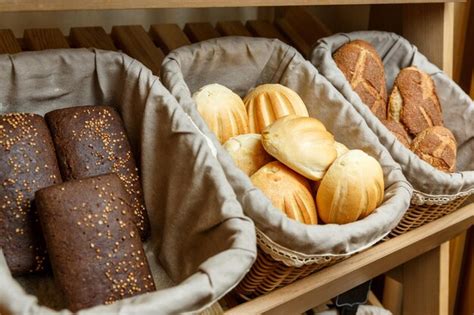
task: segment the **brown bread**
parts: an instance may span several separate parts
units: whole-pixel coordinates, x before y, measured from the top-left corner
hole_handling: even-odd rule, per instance
[[[411,147],[412,151],[422,159],[441,171],[448,172],[454,172],[456,168],[457,144],[454,136],[448,128],[438,126],[428,128],[420,133],[413,141]]]
[[[13,113],[0,116],[0,198],[1,202],[0,217],[0,245],[6,258],[7,263],[13,275],[17,275],[44,270],[46,254],[35,208],[33,202],[35,192],[39,189],[61,182],[61,178],[50,134],[43,117],[34,114],[18,113]]]
[[[137,229],[132,219],[132,210],[126,202],[127,195],[119,178],[114,173],[80,180],[74,180],[39,190],[36,194],[36,203],[54,275],[59,288],[63,291],[69,310],[74,311],[100,304],[110,304],[117,300],[155,290],[154,283]]]
[[[415,136],[424,130],[430,127],[443,125],[442,112],[433,81],[429,75],[420,70],[415,67],[409,67],[401,70],[395,81],[393,90],[390,96],[389,105],[389,118],[402,123],[410,134]]]
[[[135,161],[131,151],[122,121],[118,113],[111,106],[80,106],[56,110],[48,113],[44,116],[50,128],[57,153],[60,169],[64,180],[79,179],[109,173],[116,173],[122,181],[131,203],[134,215],[134,220],[143,239],[149,234],[149,220],[144,205],[143,193]]]
[[[382,120],[382,122],[389,131],[393,133],[398,140],[399,141],[406,147],[409,149],[412,141],[411,137],[409,135],[403,126],[398,122],[394,120]]]
[[[360,40],[354,40],[342,46],[334,53],[333,58],[336,64],[349,82],[354,90],[362,100],[379,119],[386,119],[387,115],[387,95],[384,70],[384,66],[380,57],[374,47],[367,42]]]

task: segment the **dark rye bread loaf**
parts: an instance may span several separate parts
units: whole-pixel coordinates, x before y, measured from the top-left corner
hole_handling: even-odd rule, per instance
[[[60,168],[64,181],[78,179],[109,173],[114,173],[118,175],[127,191],[134,216],[134,220],[142,238],[145,239],[149,232],[149,220],[144,205],[143,193],[135,161],[120,116],[111,106],[80,106],[57,110],[47,113],[45,117],[51,131],[57,154]]]
[[[374,47],[367,42],[360,40],[354,40],[342,46],[334,53],[333,58],[336,64],[349,82],[354,91],[358,94],[361,99],[379,119],[387,119],[387,95],[383,62]]]
[[[126,202],[127,195],[119,178],[114,173],[95,177],[67,182],[39,190],[36,194],[36,203],[56,283],[63,290],[69,310],[74,311],[100,304],[109,304],[120,299],[156,290],[137,229],[132,219],[131,209]]]
[[[14,276],[44,270],[46,253],[33,200],[35,192],[39,189],[61,182],[61,178],[50,134],[43,117],[34,114],[18,113],[0,115],[0,235],[0,246],[3,250],[8,266]]]

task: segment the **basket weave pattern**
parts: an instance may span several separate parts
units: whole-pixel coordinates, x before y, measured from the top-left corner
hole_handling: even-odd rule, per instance
[[[431,199],[424,202],[420,201],[422,198],[419,193],[415,192],[410,206],[399,223],[386,238],[387,239],[395,237],[403,234],[423,225],[433,221],[457,210],[466,200],[473,191],[460,194],[450,200],[446,198],[439,198],[435,201]]]

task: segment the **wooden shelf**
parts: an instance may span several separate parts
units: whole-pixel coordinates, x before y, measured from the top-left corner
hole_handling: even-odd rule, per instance
[[[97,10],[120,9],[138,9],[161,8],[186,8],[239,7],[273,6],[320,5],[341,5],[364,4],[382,4],[405,3],[433,3],[456,2],[463,2],[466,0],[357,0],[353,1],[349,0],[295,0],[291,1],[285,0],[249,0],[245,1],[239,0],[135,0],[137,1],[123,0],[108,1],[100,0],[68,1],[57,0],[0,0],[0,12],[37,11],[56,11],[79,10]]]
[[[470,204],[462,209],[398,237],[377,245],[344,261],[327,268],[287,286],[228,310],[225,314],[292,314],[301,313],[326,301],[352,288],[396,267],[409,261],[414,258],[432,250],[464,231],[474,224],[474,204]]]

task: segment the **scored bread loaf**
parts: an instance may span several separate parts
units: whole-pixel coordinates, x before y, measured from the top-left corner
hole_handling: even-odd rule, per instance
[[[389,118],[398,122],[402,123],[410,134],[416,136],[417,134],[430,127],[443,125],[442,110],[439,102],[434,83],[430,76],[416,67],[412,66],[401,70],[397,76],[394,85],[389,101]]]
[[[193,99],[196,103],[198,111],[206,123],[221,143],[225,143],[229,138],[249,132],[247,112],[244,104],[241,98],[236,94],[226,87],[219,84],[210,84],[201,88],[192,95]]]
[[[124,185],[134,212],[134,220],[143,239],[149,234],[149,221],[144,205],[143,193],[137,168],[121,118],[114,108],[109,106],[79,106],[64,109],[60,109],[47,113],[45,117],[51,131],[58,158],[59,165],[64,181],[77,179],[109,173],[114,173],[118,175]]]
[[[384,195],[384,181],[382,168],[378,162],[372,157],[360,150],[351,150],[335,160],[320,183],[318,189],[316,197],[316,201],[319,217],[324,223],[346,224],[365,217],[371,213],[382,203]]]
[[[15,276],[43,270],[45,266],[46,253],[36,211],[33,202],[35,192],[39,189],[61,182],[61,178],[50,133],[42,116],[34,114],[18,113],[11,113],[0,116],[0,198],[1,202],[0,215],[0,247],[3,251],[10,271]]]
[[[367,42],[362,40],[354,40],[342,46],[334,53],[333,58],[338,67],[344,75],[360,98],[379,119],[386,119],[387,115],[387,94],[384,70],[384,66],[380,57],[374,47]]]
[[[231,138],[222,145],[230,155],[235,163],[246,175],[250,176],[264,165],[272,161],[273,157],[267,153],[263,147],[260,134],[244,134]]]
[[[434,126],[426,129],[420,133],[418,135],[413,141],[411,147],[412,151],[416,154],[423,160],[440,170],[446,172],[454,172],[456,168],[457,144],[454,136],[449,129],[441,126]]]
[[[265,194],[269,199],[274,207],[280,210],[290,218],[302,223],[309,224],[317,224],[317,217],[314,199],[311,193],[309,181],[305,178],[287,167],[278,161],[273,161],[264,166],[251,176],[251,182]]]
[[[381,120],[382,122],[389,131],[393,133],[398,140],[399,141],[406,147],[410,149],[411,142],[412,140],[411,138],[401,123],[391,119],[387,120]]]
[[[287,166],[309,179],[314,180],[321,180],[330,164],[336,159],[337,155],[336,144],[333,135],[329,133],[321,122],[315,118],[292,115],[288,115],[275,121],[274,123],[264,129],[262,133],[262,143],[265,149],[268,153]]]
[[[132,210],[127,203],[127,194],[120,179],[114,173],[78,180],[74,180],[42,189],[36,193],[36,203],[56,283],[64,294],[69,309],[74,312],[78,310],[100,304],[109,304],[121,299],[156,290],[154,283],[137,229],[133,221]]]
[[[243,99],[248,112],[250,133],[261,133],[264,128],[268,126],[276,120],[284,116],[288,115],[309,116],[306,106],[300,96],[292,90],[280,84],[264,84],[257,87],[249,92],[249,94]]]

